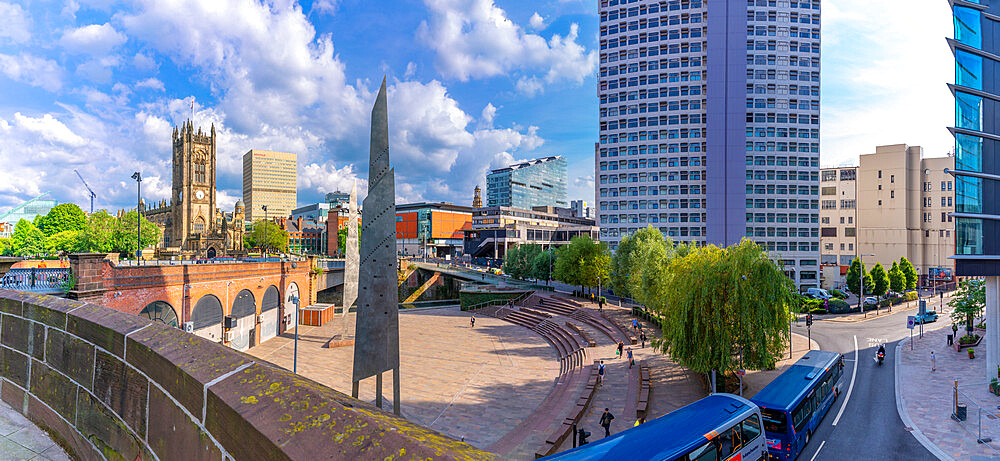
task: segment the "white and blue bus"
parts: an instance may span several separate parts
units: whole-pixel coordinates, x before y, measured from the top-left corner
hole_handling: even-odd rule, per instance
[[[756,405],[741,397],[729,394],[713,394],[661,417],[577,448],[544,458],[548,460],[605,460],[714,461],[720,460],[739,461],[762,461],[767,454],[760,412]]]
[[[769,453],[774,458],[781,460],[796,459],[830,408],[839,393],[838,383],[841,377],[844,364],[843,355],[835,352],[815,350],[809,352],[755,395],[751,400],[760,409],[763,419]]]

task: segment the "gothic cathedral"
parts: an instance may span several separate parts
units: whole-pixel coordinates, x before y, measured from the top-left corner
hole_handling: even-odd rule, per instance
[[[200,258],[243,256],[244,212],[243,202],[238,200],[232,213],[223,213],[216,206],[216,136],[214,123],[208,133],[199,128],[196,133],[192,122],[188,121],[178,130],[175,126],[172,138],[172,179],[171,198],[144,212],[145,216],[163,230],[163,240],[157,251],[157,258]]]

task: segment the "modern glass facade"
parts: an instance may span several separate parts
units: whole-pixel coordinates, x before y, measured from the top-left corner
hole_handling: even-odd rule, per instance
[[[10,223],[16,227],[17,222],[21,219],[25,219],[32,222],[36,216],[45,216],[59,203],[55,200],[43,199],[35,199],[27,202],[14,208],[12,212],[4,213],[0,213],[0,221]]]
[[[552,156],[519,163],[503,168],[492,170],[487,176],[487,207],[500,206],[528,209],[537,206],[551,206],[564,208],[568,206],[566,186],[567,178],[567,162],[563,156]]]
[[[952,0],[954,38],[947,39],[955,57],[955,83],[949,86],[955,98],[955,123],[949,128],[955,137],[955,170],[950,172],[955,176],[955,242],[956,274],[963,276],[987,276],[1000,274],[1000,228],[1000,201],[991,198],[996,197],[1000,183],[1000,167],[998,145],[1000,141],[1000,111],[1000,62],[997,56],[1000,52],[1000,1],[993,0],[977,2]]]
[[[819,147],[820,1],[780,0],[703,1],[699,0],[600,0],[599,139],[594,173],[601,238],[614,248],[621,238],[646,226],[654,226],[674,240],[729,245],[747,236],[765,246],[801,288],[818,285],[819,237]]]

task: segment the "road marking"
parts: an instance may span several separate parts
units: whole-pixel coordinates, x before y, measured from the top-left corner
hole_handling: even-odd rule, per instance
[[[816,451],[810,460],[810,461],[814,461],[825,444],[825,440],[824,440]]]
[[[854,385],[858,366],[858,344],[856,334],[854,337],[855,359],[854,358],[855,364],[852,372],[852,376],[848,391],[846,395],[843,403],[835,419],[831,425],[835,427],[838,423],[846,407],[853,390]]]

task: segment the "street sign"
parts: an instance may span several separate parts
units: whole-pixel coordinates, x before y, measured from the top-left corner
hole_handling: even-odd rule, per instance
[[[907,319],[907,328],[912,330],[915,326],[916,324],[916,316],[908,316]]]
[[[744,376],[745,374],[745,370],[743,369],[738,369],[737,371],[736,369],[736,374],[740,376]]]
[[[921,317],[925,315],[926,313],[926,300],[920,300],[919,302],[919,306],[918,313]]]

